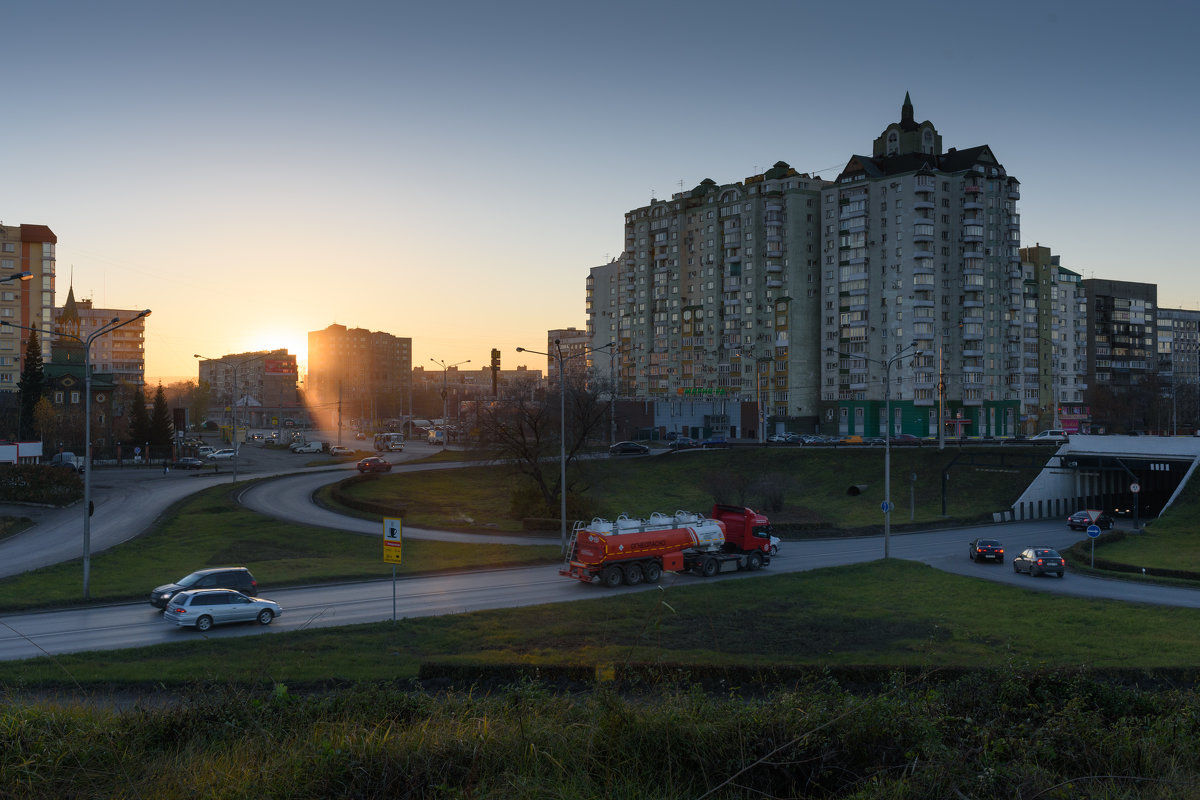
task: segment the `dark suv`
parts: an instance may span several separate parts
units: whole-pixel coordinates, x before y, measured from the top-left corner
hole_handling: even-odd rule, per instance
[[[199,570],[188,575],[176,582],[156,587],[150,594],[150,605],[161,609],[166,607],[172,597],[180,591],[195,589],[213,589],[217,588],[232,589],[252,597],[257,596],[257,583],[248,569],[243,567],[225,567]]]

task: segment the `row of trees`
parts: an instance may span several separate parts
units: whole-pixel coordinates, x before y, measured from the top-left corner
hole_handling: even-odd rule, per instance
[[[0,405],[0,417],[3,421],[3,430],[16,431],[16,438],[24,440],[41,440],[47,452],[52,452],[61,446],[62,450],[84,453],[85,424],[84,403],[55,405],[49,396],[53,388],[47,379],[38,331],[31,331],[15,403],[10,400]],[[123,442],[128,447],[149,445],[148,457],[170,457],[174,433],[172,419],[163,387],[158,386],[151,409],[147,409],[146,397],[141,386],[119,385],[114,388],[104,427],[98,427],[93,419],[92,441],[103,440],[103,445],[92,449],[94,458],[133,456],[132,450],[118,451]]]

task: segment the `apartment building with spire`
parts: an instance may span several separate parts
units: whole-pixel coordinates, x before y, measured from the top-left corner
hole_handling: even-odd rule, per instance
[[[944,150],[941,135],[931,121],[916,122],[912,101],[906,93],[899,121],[889,124],[874,141],[871,155],[853,155],[836,179],[821,192],[820,378],[824,417],[828,432],[874,436],[910,433],[920,436],[938,435],[940,418],[950,434],[1007,436],[1019,432],[1022,386],[1020,358],[1024,338],[1018,180],[1007,172],[987,145]],[[890,403],[892,419],[885,419],[885,409]]]

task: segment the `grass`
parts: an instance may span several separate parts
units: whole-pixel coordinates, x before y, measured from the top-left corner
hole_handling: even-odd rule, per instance
[[[835,529],[867,528],[882,525],[879,504],[883,497],[883,452],[877,448],[838,449],[760,448],[707,451],[688,451],[650,458],[594,459],[575,464],[576,490],[572,504],[584,507],[579,516],[646,516],[655,511],[669,512],[679,509],[708,511],[716,494],[724,501],[747,505],[766,511],[776,525],[793,523]],[[389,476],[353,486],[348,492],[359,499],[389,503],[406,509],[414,524],[431,527],[463,528],[468,517],[477,525],[517,531],[521,522],[508,512],[515,482],[504,468],[490,466],[443,472],[428,472]],[[910,487],[915,488],[914,522],[919,525],[942,523],[941,471],[959,454],[956,449],[945,452],[924,448],[895,448],[892,453],[893,526],[908,523]],[[1035,474],[1034,470],[1001,465],[975,466],[959,464],[950,469],[947,516],[960,520],[978,519],[1010,507]],[[868,484],[867,492],[856,498],[846,495],[851,484]],[[1011,459],[1014,453],[997,448],[997,453]],[[781,502],[777,509],[771,498],[777,494]]]
[[[377,578],[391,574],[391,567],[382,562],[382,527],[379,536],[335,531],[262,516],[239,507],[232,499],[230,486],[217,486],[174,504],[151,533],[91,557],[90,594],[95,601],[144,600],[153,587],[179,578],[198,568],[231,565],[248,566],[262,587]],[[404,562],[397,568],[400,574],[543,562],[558,559],[559,547],[484,545],[429,542],[412,539],[404,542]],[[82,561],[72,561],[0,580],[0,609],[9,610],[80,603]]]
[[[580,602],[229,639],[209,639],[184,632],[179,643],[120,651],[84,653],[20,662],[0,662],[0,684],[35,685],[137,683],[181,686],[199,681],[261,682],[386,681],[416,677],[421,663],[508,665],[684,664],[714,666],[855,666],[1002,669],[1014,664],[1037,667],[1186,667],[1200,664],[1200,639],[1178,633],[1200,627],[1200,610],[1070,598],[947,574],[918,563],[890,560],[861,565],[693,585],[607,598],[599,588],[580,585]]]

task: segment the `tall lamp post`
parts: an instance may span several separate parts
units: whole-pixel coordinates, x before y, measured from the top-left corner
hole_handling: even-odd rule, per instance
[[[83,344],[84,354],[85,414],[85,430],[83,478],[84,489],[83,552],[83,599],[88,599],[90,592],[90,529],[91,503],[91,432],[92,374],[90,359],[90,347],[97,338],[150,315],[152,310],[147,309],[122,322],[119,317],[115,317],[85,337],[60,332],[55,335],[75,340]],[[35,331],[36,329],[3,321],[0,325]],[[18,274],[10,278],[19,278]]]
[[[443,407],[443,418],[442,416],[443,429],[446,435],[446,440],[445,444],[449,444],[448,417],[448,390],[447,385],[448,368],[455,367],[464,364],[470,363],[470,359],[447,365],[444,360],[440,360],[431,358],[432,362],[441,366],[443,370],[443,387],[442,391]]]
[[[892,435],[892,422],[890,410],[890,370],[895,363],[908,356],[919,356],[922,352],[916,349],[916,343],[913,342],[885,360],[867,358],[860,354],[850,354],[830,349],[826,352],[847,358],[875,363],[885,367],[885,418],[886,428],[884,432],[885,452],[884,491],[884,533],[885,559],[890,557],[890,515],[892,505],[890,501],[890,446]]]
[[[612,348],[616,342],[610,342],[597,348],[588,348],[568,356],[563,355],[560,340],[555,338],[554,343],[556,352],[552,354],[521,347],[516,348],[516,352],[527,352],[545,356],[549,358],[557,358],[560,389],[560,482],[559,486],[560,498],[560,534],[562,551],[565,555],[567,548],[566,497],[567,492],[566,481],[565,418],[565,377],[564,364],[565,360],[580,357],[596,351]]]
[[[234,450],[232,482],[236,484],[240,457],[240,444],[237,440],[238,430],[237,400],[235,395],[238,391],[237,374],[238,367],[267,357],[268,353],[249,357],[236,362],[223,359],[211,358],[195,353],[193,357],[201,360],[225,364],[231,367],[232,373],[233,391],[231,444]]]

